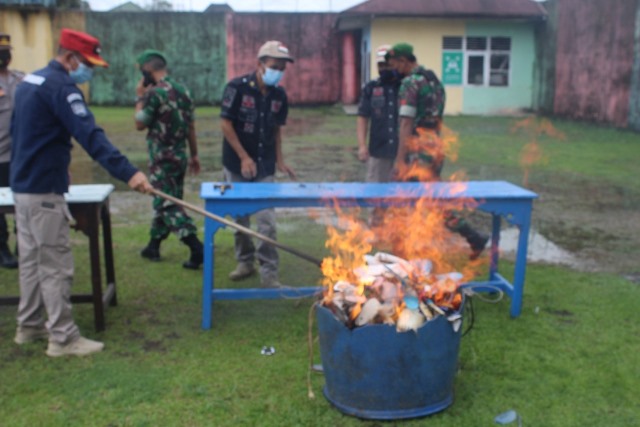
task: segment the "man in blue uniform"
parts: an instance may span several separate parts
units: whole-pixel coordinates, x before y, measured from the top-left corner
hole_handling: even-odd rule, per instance
[[[281,126],[285,125],[288,112],[288,103],[285,90],[278,86],[288,62],[294,61],[286,47],[278,41],[267,41],[258,52],[257,70],[253,73],[239,77],[230,81],[224,89],[221,112],[223,137],[223,162],[225,179],[230,182],[273,182],[276,169],[295,178],[293,170],[284,162],[282,150]],[[278,271],[279,257],[274,246],[260,241],[257,246],[257,252],[250,237],[236,231],[235,238],[235,250],[238,263],[236,268],[229,276],[231,280],[240,280],[255,274],[254,263],[256,256],[260,264],[261,283],[263,287],[279,287]],[[271,238],[276,239],[276,222],[274,209],[266,209],[256,214],[258,232]],[[250,226],[249,215],[237,219],[238,223],[246,227]]]
[[[82,94],[76,85],[90,80],[95,66],[109,66],[100,55],[99,41],[88,34],[67,29],[62,29],[57,56],[44,68],[26,76],[16,90],[14,113],[12,120],[12,151],[10,181],[14,196],[18,234],[20,274],[20,300],[17,317],[18,328],[14,341],[21,344],[48,338],[49,342],[46,354],[52,357],[68,355],[85,355],[101,351],[104,343],[83,338],[73,319],[70,297],[74,268],[69,235],[69,221],[71,216],[63,195],[68,190],[70,154],[72,147],[70,139],[72,135],[92,158],[102,165],[111,175],[125,182],[135,190],[148,193],[152,188],[144,174],[138,170],[111,144],[87,107]],[[43,316],[43,307],[48,315],[46,325]]]
[[[386,60],[386,55],[391,45],[381,45],[376,51],[376,59],[379,77],[371,81],[364,86],[358,108],[357,128],[358,148],[358,157],[360,161],[367,162],[366,182],[376,182],[383,183],[392,180],[394,164],[398,148],[398,109],[397,100],[400,81]],[[384,208],[374,208],[369,220],[371,226],[381,225]],[[367,146],[367,133],[370,128],[369,142]]]
[[[366,182],[387,182],[391,180],[396,155],[398,148],[398,107],[397,100],[400,81],[384,57],[392,46],[388,45],[381,45],[376,52],[376,57],[379,77],[371,81],[364,86],[358,109],[357,129],[358,145],[358,157],[360,161],[367,162]],[[367,134],[370,127],[370,138],[367,146]]]

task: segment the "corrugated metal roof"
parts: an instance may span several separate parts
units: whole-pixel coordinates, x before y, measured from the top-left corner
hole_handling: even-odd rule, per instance
[[[370,0],[341,12],[342,16],[363,15],[394,16],[453,17],[513,18],[538,19],[545,19],[547,12],[541,4],[532,0]]]

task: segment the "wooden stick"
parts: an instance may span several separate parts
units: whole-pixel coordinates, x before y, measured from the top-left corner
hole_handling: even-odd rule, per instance
[[[290,247],[254,231],[235,222],[207,211],[199,207],[167,194],[154,188],[151,192],[157,196],[172,202],[178,205],[207,217],[230,227],[247,235],[254,237],[279,248],[294,255],[310,262],[319,267],[322,265],[322,260],[316,258],[310,255],[304,253],[294,248]]]

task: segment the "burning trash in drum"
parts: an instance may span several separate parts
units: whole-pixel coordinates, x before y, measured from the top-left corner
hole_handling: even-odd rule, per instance
[[[340,208],[336,208],[341,225],[328,227],[329,238],[326,243],[332,254],[324,259],[322,265],[324,292],[322,304],[350,329],[372,324],[394,325],[399,333],[417,329],[423,324],[441,315],[450,320],[457,332],[462,322],[459,312],[462,301],[461,286],[464,280],[472,279],[484,261],[480,259],[470,262],[462,240],[447,226],[453,217],[460,217],[462,212],[475,206],[468,200],[458,200],[454,203],[437,201],[429,196],[418,200],[415,207],[392,207],[385,209],[375,226],[370,226],[357,217],[361,214],[357,208],[347,212]]]
[[[460,327],[462,320],[458,311],[463,300],[459,289],[463,275],[457,272],[438,274],[432,274],[433,263],[429,260],[423,259],[406,260],[384,252],[379,252],[373,255],[364,255],[365,264],[352,270],[353,277],[352,281],[340,280],[335,283],[329,298],[325,298],[324,305],[330,309],[337,318],[350,328],[373,324],[382,324],[395,325],[398,332],[416,330],[426,322],[437,316],[444,316],[451,321],[456,332]]]
[[[368,419],[401,419],[427,415],[443,410],[452,404],[465,299],[460,286],[472,278],[486,262],[486,258],[470,259],[468,248],[450,226],[452,218],[456,219],[475,206],[472,201],[461,198],[420,196],[413,205],[386,207],[374,222],[363,221],[360,208],[334,206],[338,221],[327,227],[328,237],[325,245],[332,253],[321,262],[323,295],[316,310],[321,354],[325,380],[324,395],[335,407],[346,414]],[[465,187],[453,185],[452,192],[463,191]]]

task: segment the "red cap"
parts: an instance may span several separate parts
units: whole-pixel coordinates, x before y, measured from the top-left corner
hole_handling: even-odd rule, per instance
[[[96,66],[108,67],[108,63],[100,56],[101,49],[98,39],[86,33],[65,28],[61,31],[59,44],[62,48],[76,52],[82,55],[89,62]]]

